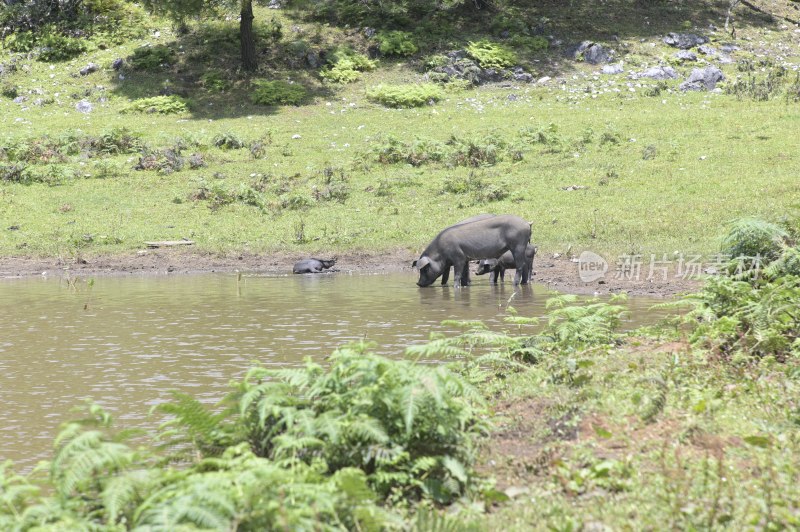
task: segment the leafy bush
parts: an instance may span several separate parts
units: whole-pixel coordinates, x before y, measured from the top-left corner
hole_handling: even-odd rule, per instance
[[[19,94],[19,89],[17,86],[7,82],[4,82],[0,88],[0,93],[4,98],[12,99],[16,98]]]
[[[530,52],[536,52],[546,50],[549,48],[549,42],[544,36],[532,36],[514,35],[509,40],[509,42],[512,47],[525,49]]]
[[[514,161],[520,161],[523,157],[522,151],[495,134],[489,134],[479,138],[460,138],[452,135],[446,144],[452,149],[448,158],[452,165],[474,167],[494,165],[503,160],[510,159]]]
[[[9,463],[0,464],[0,492],[4,503],[0,508],[0,527],[6,530],[119,530],[128,529],[151,530],[380,530],[398,519],[376,505],[376,495],[368,486],[365,472],[356,468],[341,468],[334,474],[322,475],[316,467],[297,462],[288,467],[254,455],[247,444],[231,445],[213,458],[200,459],[179,470],[154,465],[154,450],[129,447],[130,431],[113,431],[111,416],[94,404],[87,419],[66,424],[57,437],[55,457],[49,465],[49,479],[37,482],[13,473]]]
[[[204,73],[201,77],[201,84],[208,91],[217,93],[226,91],[230,89],[231,85],[229,80],[225,79],[224,74],[219,71],[213,70]]]
[[[186,100],[176,95],[171,95],[167,96],[159,96],[134,100],[129,105],[122,109],[121,113],[129,113],[168,114],[182,114],[188,111]]]
[[[377,37],[379,44],[379,49],[381,54],[386,55],[409,56],[415,54],[419,48],[414,42],[412,34],[404,31],[390,31],[378,33]]]
[[[775,67],[770,65],[765,75],[759,75],[754,72],[749,72],[746,78],[738,76],[735,80],[722,84],[725,93],[735,95],[739,100],[748,99],[759,101],[766,101],[785,94],[788,101],[798,101],[798,87],[800,87],[800,74],[796,74],[794,77],[790,76],[790,72],[785,66]]]
[[[483,68],[487,68],[500,69],[510,67],[516,64],[518,60],[516,54],[511,50],[500,44],[485,40],[482,40],[474,42],[470,42],[466,49],[469,55]]]
[[[442,88],[437,85],[430,83],[412,85],[381,85],[368,89],[367,94],[367,98],[388,107],[400,108],[419,107],[427,104],[431,102],[436,102],[444,97],[444,92]]]
[[[393,136],[389,135],[383,139],[375,146],[372,149],[375,159],[382,164],[388,164],[405,163],[414,166],[419,166],[433,162],[441,162],[445,157],[445,147],[441,144],[435,141],[420,139],[407,143]]]
[[[380,496],[398,499],[426,497],[439,502],[447,502],[460,495],[470,483],[470,467],[475,457],[475,440],[485,429],[480,420],[479,395],[463,380],[443,367],[418,366],[406,361],[394,361],[365,352],[365,346],[339,350],[331,356],[329,369],[308,361],[304,369],[272,370],[258,368],[250,371],[240,386],[239,412],[255,453],[281,461],[292,458],[308,462],[320,462],[330,474],[346,468],[359,468],[366,473],[368,481]]]
[[[740,257],[747,258],[753,258],[758,257],[765,263],[771,262],[780,256],[789,236],[785,230],[777,225],[757,218],[746,218],[737,220],[730,224],[729,232],[721,241],[721,252],[733,260]]]
[[[378,63],[365,56],[357,53],[351,49],[339,49],[332,54],[332,58],[331,65],[320,72],[321,77],[325,80],[331,83],[349,83],[358,79],[361,72],[374,70]]]
[[[68,60],[81,54],[87,50],[86,39],[75,38],[62,35],[58,33],[47,33],[36,40],[41,49],[38,58],[41,61],[51,62]]]
[[[784,360],[789,356],[800,357],[800,317],[796,312],[796,305],[800,298],[800,278],[796,275],[785,275],[771,280],[754,283],[723,276],[709,279],[701,291],[684,299],[694,309],[685,316],[684,321],[693,327],[691,343],[710,349],[725,360],[737,362],[753,357],[772,356],[779,360]]]
[[[227,131],[229,132],[220,133],[214,136],[211,142],[217,147],[224,150],[237,149],[241,149],[247,146],[247,141],[240,137],[235,132]]]
[[[251,96],[253,103],[263,105],[299,105],[305,101],[307,97],[306,89],[300,84],[277,80],[276,81],[254,80],[253,82],[254,90]]]
[[[175,61],[175,52],[167,46],[163,45],[157,45],[153,46],[145,46],[135,49],[133,55],[127,59],[133,69],[137,70],[152,71],[157,70],[163,66],[171,64]]]
[[[27,171],[27,164],[22,163],[8,165],[4,164],[0,166],[0,182],[5,182],[28,183],[30,180],[30,175]]]

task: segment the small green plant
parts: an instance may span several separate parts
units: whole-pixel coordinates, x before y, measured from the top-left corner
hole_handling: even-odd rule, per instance
[[[440,86],[430,83],[424,83],[413,85],[381,85],[367,89],[367,98],[388,107],[401,108],[419,107],[428,104],[432,103],[444,98],[444,91]]]
[[[155,45],[153,46],[145,46],[135,49],[133,55],[128,58],[128,62],[132,68],[136,70],[151,71],[157,70],[174,62],[176,57],[174,51],[170,48],[164,45]]]
[[[800,84],[800,73],[791,78],[788,68],[781,67],[771,67],[766,71],[766,75],[760,76],[753,72],[748,73],[747,77],[738,77],[734,80],[723,85],[725,92],[736,96],[738,100],[747,99],[758,101],[767,101],[785,93],[789,101],[796,101],[797,89]]]
[[[470,42],[466,49],[468,54],[483,68],[501,69],[510,67],[516,64],[518,60],[516,54],[511,50],[500,44],[486,40],[481,40],[474,42]]]
[[[230,89],[231,85],[230,81],[225,78],[223,72],[212,70],[205,73],[201,76],[201,83],[203,88],[211,92],[218,93],[224,92]]]
[[[789,239],[789,234],[781,227],[773,223],[757,218],[744,218],[732,222],[728,233],[721,241],[721,253],[731,259],[735,259],[740,257],[751,258],[759,257],[765,264],[778,258]]]
[[[236,150],[245,148],[247,145],[247,141],[243,139],[235,133],[231,131],[220,133],[214,136],[212,140],[213,145],[224,150]]]
[[[386,55],[409,56],[415,54],[419,49],[413,38],[413,34],[403,31],[378,32],[377,38],[379,43],[379,49],[381,54]]]
[[[170,95],[168,96],[160,96],[138,99],[132,102],[120,112],[124,113],[169,114],[182,114],[188,111],[186,100],[176,95]]]
[[[255,104],[264,105],[300,105],[307,99],[307,91],[301,84],[278,80],[274,81],[260,80],[254,80],[252,83],[254,89],[251,95],[251,99]]]
[[[19,90],[17,86],[8,82],[4,82],[0,88],[0,93],[4,97],[10,99],[16,98],[19,94]]]
[[[326,81],[330,83],[337,83],[341,84],[353,82],[360,77],[360,72],[370,71],[375,69],[378,61],[374,61],[363,55],[356,52],[350,48],[341,47],[332,52],[329,66],[320,72],[321,77]]]
[[[549,47],[549,42],[545,37],[541,36],[514,35],[509,40],[510,45],[515,48],[523,49],[529,52],[537,52],[547,50]]]

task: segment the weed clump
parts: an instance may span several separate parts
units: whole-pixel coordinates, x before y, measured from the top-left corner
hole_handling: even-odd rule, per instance
[[[307,97],[307,90],[301,85],[279,80],[274,81],[260,80],[253,80],[254,89],[251,95],[251,99],[255,104],[262,105],[299,105],[305,101]]]
[[[213,145],[224,150],[236,150],[245,148],[247,146],[247,142],[235,133],[230,131],[217,134],[212,140]]]
[[[440,86],[430,83],[424,83],[413,85],[381,85],[367,89],[367,98],[372,101],[376,102],[388,107],[397,108],[404,108],[419,107],[436,102],[444,97],[444,91]]]
[[[800,101],[800,72],[792,78],[788,69],[781,66],[779,67],[771,67],[763,77],[749,71],[747,77],[738,76],[734,81],[723,85],[725,93],[733,95],[739,100],[748,99],[756,101],[767,101],[779,96],[784,95],[788,101]]]
[[[758,257],[766,262],[771,262],[779,257],[789,238],[787,231],[776,224],[756,218],[745,218],[733,222],[727,235],[721,241],[721,251],[724,255],[734,259],[741,257],[753,258]]]
[[[154,46],[145,46],[137,48],[127,61],[133,69],[144,71],[154,71],[174,63],[176,56],[174,51],[166,45],[156,45]]]
[[[342,48],[333,53],[331,64],[320,72],[320,75],[326,82],[342,84],[349,83],[357,80],[362,72],[375,70],[378,61],[371,60],[367,57],[348,48]]]
[[[500,69],[511,67],[517,63],[518,59],[515,52],[500,44],[485,40],[481,40],[474,42],[470,42],[466,49],[467,53],[483,68]]]
[[[379,50],[382,55],[408,56],[415,54],[419,49],[413,38],[412,34],[404,31],[388,31],[378,33],[377,37],[379,44]]]
[[[123,113],[136,113],[159,114],[167,115],[168,114],[182,114],[188,111],[186,100],[176,95],[171,95],[167,96],[160,96],[138,99],[132,102],[121,111]]]

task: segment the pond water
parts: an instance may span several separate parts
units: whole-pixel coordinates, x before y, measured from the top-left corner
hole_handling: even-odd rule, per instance
[[[509,282],[496,287],[481,278],[468,288],[440,287],[417,288],[413,272],[375,275],[244,276],[218,274],[150,277],[105,277],[75,280],[34,278],[0,281],[0,438],[0,460],[13,459],[21,470],[51,456],[52,441],[61,422],[79,416],[71,409],[91,397],[114,415],[117,426],[154,426],[155,420],[147,415],[152,406],[169,399],[169,390],[181,390],[212,403],[227,393],[229,379],[241,377],[254,361],[273,366],[296,365],[308,356],[320,359],[342,344],[362,339],[377,342],[377,353],[400,357],[407,345],[426,342],[432,332],[458,332],[440,324],[447,319],[479,320],[499,328],[510,304],[523,316],[542,316],[549,289],[538,284],[515,291]],[[665,313],[648,309],[660,299],[630,297],[630,327],[654,321]]]

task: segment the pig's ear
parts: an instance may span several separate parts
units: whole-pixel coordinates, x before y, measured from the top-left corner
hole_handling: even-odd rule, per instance
[[[416,261],[415,261],[414,265],[413,265],[416,269],[421,270],[431,262],[429,257],[423,257]]]

